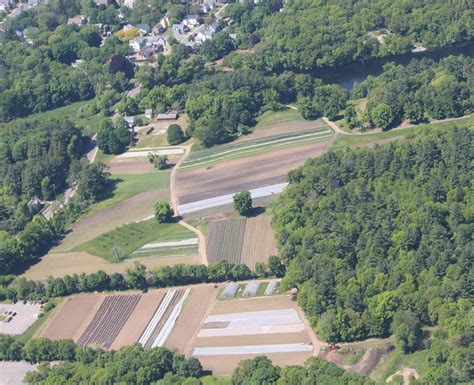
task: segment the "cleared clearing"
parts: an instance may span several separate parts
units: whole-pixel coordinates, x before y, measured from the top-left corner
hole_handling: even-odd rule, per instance
[[[236,263],[240,263],[243,243],[244,239],[246,219],[244,218],[234,218],[230,219],[214,221],[209,224],[208,229],[208,240],[206,243],[208,246],[207,254],[209,263],[211,264],[220,260],[225,260]]]
[[[271,216],[265,215],[247,219],[245,229],[245,235],[242,249],[242,253],[240,261],[248,266],[249,268],[254,269],[257,262],[262,262],[267,263],[270,256],[277,254],[274,231],[271,227]]]
[[[116,272],[121,273],[125,273],[128,268],[132,267],[135,260],[146,266],[148,270],[152,270],[160,266],[169,265],[173,265],[181,263],[186,264],[199,264],[202,262],[199,255],[195,254],[172,256],[149,256],[141,258],[135,258],[118,263],[112,263],[107,261],[102,258],[91,255],[85,252],[67,252],[63,253],[50,253],[42,258],[40,262],[29,268],[23,275],[25,278],[36,280],[45,280],[49,276],[58,277],[62,277],[67,274],[92,273],[102,270],[110,274]]]

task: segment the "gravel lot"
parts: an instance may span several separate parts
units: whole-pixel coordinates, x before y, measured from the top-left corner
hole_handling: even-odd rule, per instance
[[[5,322],[6,320],[0,323],[0,334],[18,335],[23,334],[37,319],[38,315],[41,311],[41,308],[39,304],[23,304],[22,302],[18,302],[14,304],[0,304],[0,314],[3,314],[9,311],[17,313],[9,322]]]

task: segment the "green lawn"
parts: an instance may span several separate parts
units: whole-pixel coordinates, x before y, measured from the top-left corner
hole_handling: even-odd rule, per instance
[[[281,123],[289,122],[293,121],[304,120],[299,111],[290,108],[286,108],[280,111],[267,111],[262,114],[256,118],[257,122],[253,129],[257,129],[270,126]]]
[[[102,201],[93,205],[88,212],[87,216],[115,205],[137,194],[154,190],[158,190],[167,189],[169,185],[169,181],[170,171],[155,171],[150,173],[134,174],[113,174],[110,178],[116,182],[115,189],[110,198]]]
[[[176,241],[195,237],[194,233],[177,223],[167,224],[158,224],[155,219],[135,223],[130,223],[114,229],[72,249],[72,251],[85,251],[89,253],[103,258],[111,262],[118,262],[129,257],[134,252],[146,244],[154,242],[171,241]]]
[[[135,148],[159,147],[165,144],[166,144],[166,134],[162,134],[158,135],[151,135],[140,137],[139,141],[136,144]]]
[[[187,246],[166,247],[156,248],[145,251],[137,251],[131,254],[133,257],[137,257],[160,256],[164,257],[167,256],[175,256],[182,255],[180,256],[196,254],[198,253],[198,245],[185,245]],[[192,238],[192,236],[189,237]]]
[[[383,358],[381,362],[370,375],[369,377],[378,383],[385,383],[386,379],[400,369],[405,368],[411,368],[416,370],[421,377],[428,369],[429,367],[426,350],[417,351],[417,352],[409,354],[404,354],[398,350],[394,350]]]
[[[107,163],[111,161],[114,157],[116,155],[110,154],[106,154],[101,150],[99,148],[95,158],[94,159],[94,163],[102,162],[103,163]]]

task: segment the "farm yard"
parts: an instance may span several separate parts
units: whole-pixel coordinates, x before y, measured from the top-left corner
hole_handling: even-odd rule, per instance
[[[208,228],[207,252],[209,263],[213,263],[220,260],[226,260],[230,262],[246,264],[249,268],[254,269],[257,262],[268,262],[268,258],[272,255],[276,255],[275,235],[271,227],[271,216],[265,215],[261,215],[253,218],[233,218],[213,221],[209,223]]]
[[[302,364],[318,350],[320,346],[314,346],[312,336],[307,324],[303,319],[297,305],[287,296],[271,296],[267,297],[257,297],[227,301],[216,301],[213,307],[201,326],[192,344],[191,354],[200,360],[204,368],[218,375],[229,375],[237,365],[239,361],[264,354],[278,365],[289,365]]]
[[[318,156],[326,151],[330,143],[330,137],[314,143],[306,144],[300,146],[290,147],[239,159],[230,160],[216,165],[208,169],[204,168],[178,171],[176,175],[176,189],[180,205],[200,201],[205,199],[219,197],[226,194],[232,194],[245,189],[249,190],[286,182],[287,173],[291,170],[304,163],[308,158]]]

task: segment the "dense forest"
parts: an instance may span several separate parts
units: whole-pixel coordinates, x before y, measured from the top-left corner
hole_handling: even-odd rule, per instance
[[[75,215],[90,203],[107,195],[109,184],[102,164],[90,165],[82,158],[89,141],[75,125],[66,120],[60,121],[31,121],[23,120],[11,122],[0,129],[0,275],[8,274],[20,266],[34,261],[51,246],[64,230],[64,226],[68,219],[74,219]],[[50,201],[62,196],[64,190],[70,187],[76,188],[76,195],[68,208],[53,221],[48,221],[38,214],[45,201]]]
[[[474,38],[474,11],[471,4],[467,1],[448,2],[443,0],[428,0],[418,1],[388,0],[376,1],[366,0],[356,1],[334,0],[292,0],[285,3],[280,12],[266,14],[267,4],[255,6],[249,2],[228,8],[229,15],[235,17],[242,31],[240,35],[243,47],[258,43],[252,53],[232,53],[226,62],[233,67],[249,67],[269,71],[288,69],[299,71],[305,71],[347,64],[372,58],[410,52],[418,43],[427,49],[441,47]],[[270,2],[278,7],[279,1]]]
[[[412,123],[419,123],[431,119],[443,119],[467,115],[474,110],[474,100],[472,95],[474,88],[474,60],[468,57],[460,56],[449,56],[438,63],[430,59],[413,60],[406,66],[389,63],[385,65],[383,73],[378,77],[369,76],[364,82],[355,84],[351,94],[354,99],[368,97],[367,109],[360,113],[358,117],[349,121],[351,128],[364,123],[386,129],[407,119]]]
[[[288,268],[282,285],[288,288],[295,286],[300,289],[298,301],[315,326],[319,336],[328,341],[348,341],[398,334],[404,351],[417,349],[420,325],[442,325],[435,346],[451,346],[435,364],[450,379],[450,383],[464,382],[469,374],[463,361],[473,339],[467,316],[472,306],[472,290],[469,282],[472,271],[473,239],[473,174],[474,134],[472,130],[452,128],[443,131],[424,128],[409,140],[372,149],[360,149],[328,154],[318,159],[309,160],[305,165],[289,174],[290,186],[279,201],[275,211],[274,224],[277,230],[281,257]],[[455,369],[448,374],[449,364]]]

